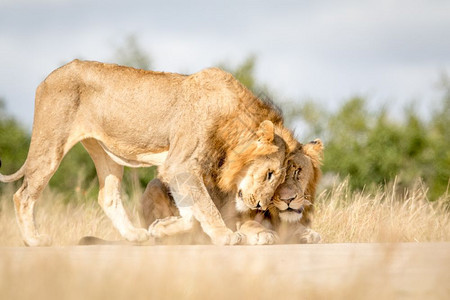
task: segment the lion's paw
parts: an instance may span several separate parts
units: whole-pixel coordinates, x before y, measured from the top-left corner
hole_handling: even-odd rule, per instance
[[[269,245],[274,244],[278,241],[278,237],[277,233],[271,230],[265,230],[255,234],[247,235],[247,244],[252,245]]]
[[[216,245],[235,245],[240,243],[244,240],[245,236],[238,232],[234,232],[231,230],[227,228],[222,228],[224,229],[218,229],[214,230],[210,237],[211,237],[212,243]]]
[[[321,238],[320,234],[310,229],[306,229],[305,232],[300,235],[299,236],[299,242],[302,244],[315,244],[320,243],[321,239]]]
[[[127,232],[123,235],[125,239],[131,242],[144,242],[148,240],[150,236],[149,232],[146,230],[142,228],[134,228],[127,230]]]
[[[178,222],[181,218],[180,216],[170,216],[172,217],[167,217],[163,219],[158,219],[156,220],[149,226],[148,231],[150,235],[156,238],[161,238],[167,236],[166,229],[166,227],[173,224]]]
[[[52,242],[52,240],[50,236],[44,234],[40,234],[40,235],[35,236],[24,240],[25,245],[31,247],[42,247],[51,246]]]

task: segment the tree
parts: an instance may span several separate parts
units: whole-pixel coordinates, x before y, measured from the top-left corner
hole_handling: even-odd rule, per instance
[[[366,187],[382,185],[397,178],[399,188],[411,187],[419,177],[430,187],[430,199],[436,199],[445,192],[448,186],[450,175],[450,141],[448,129],[450,125],[450,98],[448,93],[442,100],[440,107],[434,111],[429,121],[421,119],[413,108],[409,108],[404,111],[403,118],[395,119],[387,113],[385,108],[377,112],[369,111],[366,106],[366,99],[358,97],[352,98],[345,102],[337,111],[333,113],[310,102],[306,103],[298,110],[298,118],[310,128],[309,132],[324,139],[325,145],[323,171],[339,174],[343,177],[349,176],[350,184],[354,189],[361,189]]]

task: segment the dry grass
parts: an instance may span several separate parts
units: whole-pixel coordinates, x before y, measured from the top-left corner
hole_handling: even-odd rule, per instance
[[[419,181],[413,189],[398,193],[396,183],[380,189],[374,193],[362,192],[351,192],[348,186],[348,181],[336,185],[330,190],[322,192],[317,198],[316,215],[313,225],[314,229],[322,234],[325,243],[374,242],[425,242],[450,241],[450,197],[448,193],[442,196],[438,201],[432,202],[428,201],[426,196],[427,188]]]
[[[396,191],[395,183],[372,194],[367,192],[352,192],[345,181],[322,193],[317,197],[315,218],[313,224],[313,228],[322,235],[324,243],[398,242],[427,242],[450,241],[450,213],[449,208],[450,194],[443,195],[438,201],[429,202],[426,197],[426,188],[420,183],[413,189],[399,195]],[[37,222],[43,232],[52,235],[54,245],[75,245],[82,236],[90,235],[114,240],[121,238],[94,199],[81,203],[79,199],[66,204],[63,196],[46,190],[42,200],[37,207]],[[21,246],[22,242],[15,220],[12,198],[12,189],[0,196],[0,227],[2,231],[0,235],[0,246]],[[139,192],[129,198],[124,195],[126,207],[135,225],[139,226],[137,207]]]
[[[313,224],[313,228],[322,235],[323,243],[355,243],[378,242],[427,242],[450,241],[450,213],[449,209],[450,195],[445,193],[438,201],[429,202],[426,197],[426,188],[420,183],[412,190],[406,191],[400,196],[396,189],[395,183],[372,194],[367,192],[351,192],[348,186],[348,182],[344,181],[330,189],[324,191],[317,197],[315,218]],[[97,203],[93,200],[82,202],[78,200],[66,204],[63,196],[46,190],[42,200],[37,207],[37,220],[42,232],[52,235],[54,246],[75,245],[82,236],[90,235],[115,240],[121,238]],[[0,246],[23,246],[15,220],[12,198],[13,190],[4,193],[0,198]],[[130,198],[125,197],[125,204],[135,225],[139,226],[137,207],[139,192]]]
[[[113,227],[111,222],[106,216],[98,204],[94,201],[89,201],[82,203],[76,201],[65,204],[65,196],[57,194],[47,189],[37,206],[36,213],[36,221],[41,232],[48,234],[52,237],[54,246],[71,245],[76,245],[81,237],[87,235],[91,235],[113,240],[120,239],[120,235]],[[12,200],[12,192],[3,194],[0,200],[0,225],[2,229],[0,236],[0,246],[23,246],[19,230],[15,220],[14,208]],[[128,212],[132,215],[138,216],[135,206],[128,205]],[[135,225],[138,226],[137,218],[135,216]],[[128,201],[125,203],[129,204],[132,202]]]
[[[42,231],[51,235],[56,246],[51,248],[24,248],[16,225],[12,200],[13,190],[0,195],[0,299],[210,299],[276,299],[411,299],[447,299],[450,295],[446,275],[450,270],[450,243],[430,244],[425,243],[372,245],[357,244],[291,245],[249,247],[179,246],[159,246],[137,247],[125,246],[73,247],[82,236],[92,235],[108,239],[121,239],[94,200],[82,203],[76,200],[66,205],[63,196],[47,190],[37,209],[37,221]],[[394,192],[395,185],[372,193],[352,193],[344,182],[320,194],[317,200],[313,228],[321,234],[325,243],[390,242],[450,242],[450,213],[447,209],[450,196],[445,194],[439,201],[431,203],[426,200],[424,187],[420,185],[401,196]],[[135,224],[139,224],[136,206],[138,194],[124,202]]]

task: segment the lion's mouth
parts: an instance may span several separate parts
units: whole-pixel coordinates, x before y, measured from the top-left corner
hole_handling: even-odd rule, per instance
[[[304,210],[303,208],[296,209],[290,208],[287,209],[282,211],[280,211],[279,215],[281,219],[282,220],[289,223],[293,223],[297,222],[302,219]]]
[[[246,201],[245,202],[244,197],[242,191],[243,190],[239,190],[236,197],[236,201],[235,206],[236,204],[236,209],[241,212],[246,212],[254,208],[248,205]]]
[[[288,208],[282,212],[296,212],[294,213],[302,214],[304,210],[304,208],[302,207],[298,209],[294,209],[289,207],[290,208]]]
[[[239,190],[237,195],[237,199],[242,202],[245,206],[252,210],[257,210],[264,211],[268,208],[266,207],[262,207],[260,202],[257,203],[256,206],[252,206],[247,203],[244,199],[243,195],[242,190]],[[254,201],[255,197],[252,195],[251,194],[250,199]]]

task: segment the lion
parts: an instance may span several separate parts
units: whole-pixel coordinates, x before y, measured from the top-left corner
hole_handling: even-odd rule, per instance
[[[188,230],[196,219],[214,244],[238,244],[243,236],[227,228],[205,185],[216,185],[219,192],[233,194],[237,201],[250,210],[267,209],[277,187],[284,177],[286,156],[295,140],[291,132],[285,128],[279,111],[270,103],[260,100],[228,73],[216,68],[206,69],[191,75],[147,71],[105,63],[74,60],[51,73],[38,87],[36,92],[34,121],[30,146],[26,161],[18,171],[11,175],[0,175],[0,181],[9,182],[24,178],[23,183],[14,196],[16,216],[24,243],[29,246],[45,246],[51,244],[51,238],[38,232],[34,219],[35,203],[67,152],[77,143],[81,142],[94,161],[99,181],[99,191],[98,202],[115,227],[126,240],[133,242],[147,241],[150,235],[146,229],[134,227],[122,205],[120,194],[123,166],[138,167],[159,166],[160,178],[169,187],[180,214],[177,224]],[[172,224],[161,222],[151,234],[158,236],[160,230],[167,234]],[[268,157],[264,164],[254,164],[257,157]]]
[[[298,144],[297,148],[290,154],[287,164],[286,177],[278,187],[273,197],[273,202],[265,212],[245,209],[241,203],[234,201],[233,195],[217,195],[213,199],[229,227],[235,226],[238,231],[245,235],[247,244],[272,244],[276,242],[287,243],[317,243],[322,239],[318,233],[310,229],[316,188],[321,176],[320,165],[324,146],[319,138],[307,144],[303,145]],[[178,219],[179,213],[169,189],[162,181],[157,178],[148,183],[141,200],[140,214],[142,226],[152,231],[161,221],[170,222]],[[188,235],[188,241],[204,241],[203,237],[197,238]],[[262,163],[261,157],[256,163]],[[178,233],[185,232],[180,229]]]
[[[323,144],[320,139],[317,139],[303,146],[304,155],[298,151],[294,153],[289,157],[285,180],[277,189],[273,197],[273,207],[276,209],[270,208],[271,216],[270,220],[272,227],[280,236],[281,241],[285,243],[318,243],[321,239],[320,235],[311,229],[312,218],[314,207],[316,189],[321,176],[321,172],[320,167],[323,154]]]

